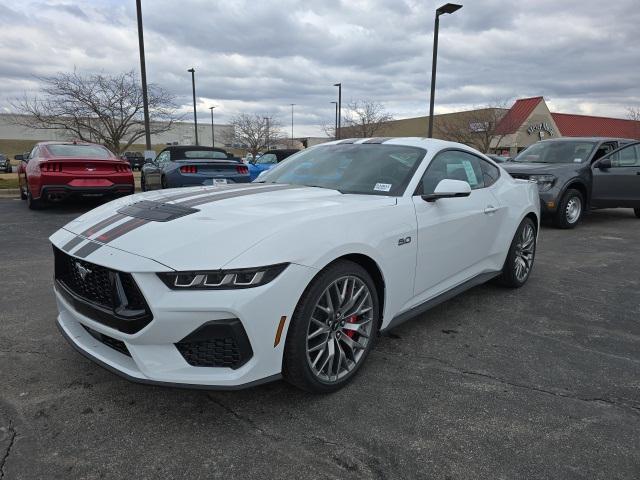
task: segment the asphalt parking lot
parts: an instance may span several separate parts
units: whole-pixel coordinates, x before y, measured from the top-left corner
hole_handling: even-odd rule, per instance
[[[28,211],[23,202],[0,198],[0,480],[44,478],[371,478],[498,479],[533,478],[638,479],[640,474],[640,224],[630,209],[593,212],[574,232],[542,228],[536,265],[528,284],[516,292],[484,284],[403,325],[380,339],[361,374],[347,388],[328,396],[313,396],[280,382],[238,392],[208,392],[152,387],[129,383],[80,356],[65,342],[54,325],[56,311],[52,289],[52,255],[47,236],[89,207],[76,204],[36,212]]]

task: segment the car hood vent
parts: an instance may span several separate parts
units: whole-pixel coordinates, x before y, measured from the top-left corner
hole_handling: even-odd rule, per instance
[[[118,210],[118,213],[129,216],[150,221],[161,222],[166,222],[195,213],[199,211],[199,209],[173,204],[143,200],[129,205]]]

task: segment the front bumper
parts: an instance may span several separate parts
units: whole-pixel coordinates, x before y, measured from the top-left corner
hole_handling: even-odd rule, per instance
[[[59,314],[56,322],[64,337],[82,354],[104,367],[132,381],[190,388],[237,389],[280,378],[286,332],[289,321],[303,290],[316,272],[312,268],[291,264],[283,273],[271,282],[260,287],[236,290],[202,291],[171,291],[153,272],[132,273],[153,314],[153,320],[136,334],[124,333],[86,316],[75,308],[64,293],[55,288]],[[190,358],[177,344],[196,335],[206,326],[228,324],[231,319],[237,319],[245,333],[251,355],[245,362],[233,367],[193,366]],[[286,319],[280,342],[276,344],[275,339],[280,320],[284,315]],[[107,336],[109,341],[99,341],[100,334]]]

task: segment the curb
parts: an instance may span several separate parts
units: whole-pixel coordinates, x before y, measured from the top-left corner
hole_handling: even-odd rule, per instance
[[[19,198],[20,193],[20,189],[0,189],[0,198],[12,198],[17,197]]]

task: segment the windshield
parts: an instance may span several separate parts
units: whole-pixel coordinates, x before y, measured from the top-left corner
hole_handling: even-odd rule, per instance
[[[60,157],[88,158],[103,159],[108,159],[112,157],[111,152],[104,147],[97,145],[85,145],[63,144],[48,144],[46,147],[53,156]]]
[[[555,164],[566,163],[581,163],[588,159],[597,142],[590,141],[572,140],[563,140],[561,141],[550,141],[540,142],[532,145],[515,157],[512,161],[516,162],[539,163],[551,163]]]
[[[399,196],[403,193],[415,170],[426,153],[424,149],[415,147],[392,145],[366,144],[348,144],[319,146],[297,153],[262,175],[258,182],[295,184],[333,189],[346,193]]]
[[[182,158],[189,159],[197,159],[201,160],[216,159],[228,159],[227,155],[225,152],[205,150],[188,150],[183,152],[182,153]]]

